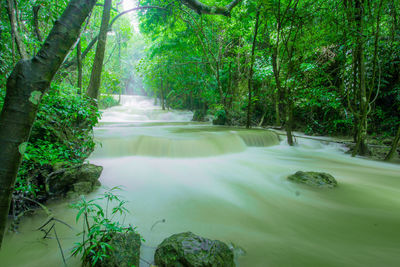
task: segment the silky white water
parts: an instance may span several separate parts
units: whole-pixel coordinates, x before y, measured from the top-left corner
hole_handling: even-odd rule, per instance
[[[400,266],[400,165],[349,157],[340,145],[326,145],[321,142],[299,138],[297,147],[289,147],[272,132],[261,130],[248,130],[215,126],[190,122],[191,112],[163,111],[148,98],[137,96],[122,96],[122,105],[106,110],[95,133],[96,139],[103,144],[97,147],[89,161],[104,167],[100,182],[109,187],[120,185],[125,189],[121,194],[129,203],[127,207],[131,212],[124,222],[134,225],[144,238],[141,266],[148,266],[147,262],[151,262],[155,247],[165,238],[172,234],[187,231],[228,243],[232,242],[246,251],[246,255],[238,258],[238,266]],[[23,221],[19,234],[8,234],[0,254],[0,266],[63,266],[55,240],[41,241],[42,234],[35,230],[47,217],[38,215]],[[328,172],[337,178],[339,186],[332,190],[319,190],[288,182],[286,177],[299,170]],[[50,205],[56,216],[74,226],[74,231],[62,226],[57,226],[65,254],[78,238],[74,236],[81,226],[74,223],[74,211],[67,208],[67,202]],[[78,259],[68,258],[68,266],[79,266]],[[158,223],[151,229],[154,223],[164,218],[166,223]],[[95,197],[101,190],[88,196]]]

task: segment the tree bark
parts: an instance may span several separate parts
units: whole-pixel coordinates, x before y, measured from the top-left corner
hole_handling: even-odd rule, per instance
[[[286,98],[286,119],[285,128],[287,135],[287,140],[289,145],[292,146],[294,145],[294,140],[292,132],[293,128],[293,104],[291,88],[290,87],[286,89],[287,93]]]
[[[83,77],[82,70],[82,61],[81,44],[81,40],[79,40],[77,46],[77,61],[78,75],[77,82],[78,90],[78,94],[82,94],[82,81]]]
[[[248,98],[247,115],[247,119],[246,128],[250,128],[251,124],[251,111],[252,93],[253,81],[252,83],[253,76],[253,72],[255,57],[255,53],[256,41],[258,32],[259,22],[260,11],[260,7],[259,7],[256,14],[256,18],[254,34],[253,39],[251,55],[250,71],[248,79]]]
[[[112,0],[105,0],[100,31],[94,60],[88,89],[87,90],[87,95],[94,99],[98,98],[99,91],[101,83],[101,76],[103,65],[104,57],[106,46],[108,27],[110,16]]]
[[[355,148],[352,153],[352,157],[358,154],[363,155],[367,155],[369,152],[368,148],[366,144],[367,132],[367,117],[369,101],[367,100],[366,83],[366,74],[364,52],[364,41],[363,37],[364,25],[364,4],[363,0],[356,0],[356,7],[355,11],[357,12],[356,17],[357,34],[356,43],[356,58],[358,69],[357,68],[359,81],[358,84],[359,108],[359,113],[357,129],[356,136],[356,144]]]
[[[78,38],[82,24],[95,4],[96,0],[71,0],[61,17],[55,24],[44,44],[36,56],[29,60],[22,60],[18,62],[8,80],[5,100],[3,108],[0,115],[0,247],[5,231],[7,218],[8,214],[16,177],[22,158],[25,145],[29,138],[30,132],[37,113],[41,98],[48,88],[55,74],[71,48]]]

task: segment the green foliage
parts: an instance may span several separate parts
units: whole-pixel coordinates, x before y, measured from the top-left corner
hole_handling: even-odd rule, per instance
[[[50,89],[50,93],[44,96],[41,102],[36,120],[33,126],[29,142],[24,143],[24,157],[17,176],[16,188],[15,195],[22,195],[26,197],[35,198],[37,193],[42,189],[43,184],[35,179],[39,174],[40,170],[48,169],[57,162],[77,163],[81,163],[88,157],[95,147],[92,130],[100,116],[100,112],[92,106],[89,99],[85,97],[61,91],[62,88],[56,86]],[[21,146],[19,151],[23,152]]]
[[[82,242],[76,243],[72,251],[73,256],[81,255],[81,258],[84,263],[88,263],[93,267],[98,261],[102,261],[109,257],[109,253],[114,248],[108,243],[116,233],[128,233],[136,230],[130,226],[128,227],[121,224],[117,219],[124,218],[129,211],[125,207],[126,202],[122,200],[115,192],[121,189],[118,187],[114,187],[106,190],[101,197],[91,200],[86,200],[83,195],[79,202],[72,205],[72,208],[77,209],[76,222],[82,221],[82,230],[78,235],[82,236]],[[105,207],[100,205],[101,202],[105,202]]]
[[[261,9],[259,33],[256,44],[252,101],[252,120],[254,124],[263,118],[264,124],[276,124],[276,106],[280,112],[280,125],[286,124],[285,110],[291,101],[295,129],[305,131],[309,134],[352,135],[359,105],[354,80],[358,75],[353,70],[355,45],[357,38],[354,21],[348,21],[346,2],[324,1],[244,1],[233,10],[231,17],[200,15],[184,6],[155,0],[145,0],[140,5],[162,5],[170,11],[142,12],[140,16],[140,28],[147,40],[146,57],[142,61],[141,68],[147,93],[160,97],[161,85],[163,80],[166,99],[171,107],[197,110],[205,107],[218,118],[229,113],[228,124],[245,124],[248,93],[248,80],[252,40],[257,9]],[[397,22],[399,11],[399,1],[383,1],[380,17],[380,30],[377,46],[378,66],[374,72],[372,66],[375,48],[375,35],[379,1],[371,1],[365,8],[365,25],[363,32],[367,87],[373,91],[368,118],[368,128],[370,133],[386,132],[392,136],[397,128],[400,108],[399,89],[400,81],[398,71],[400,63],[400,29]],[[228,1],[205,1],[206,4],[224,5]],[[277,61],[277,70],[273,68],[274,53]],[[277,87],[277,77],[281,85],[281,93]]]
[[[106,92],[110,94],[117,94],[121,93],[122,87],[120,79],[120,73],[114,72],[115,70],[115,69],[111,71],[106,71],[102,73],[102,84],[101,91]]]
[[[89,156],[93,150],[95,145],[92,134],[92,130],[100,117],[100,112],[92,106],[90,100],[86,97],[55,90],[51,90],[49,94],[45,95],[43,99],[35,122],[32,131],[27,150],[24,156],[25,159],[33,161],[41,165],[50,163],[50,164],[61,161],[69,161],[79,163]]]
[[[98,104],[99,109],[105,109],[111,107],[116,106],[120,104],[118,100],[115,97],[115,95],[102,95],[99,97]]]

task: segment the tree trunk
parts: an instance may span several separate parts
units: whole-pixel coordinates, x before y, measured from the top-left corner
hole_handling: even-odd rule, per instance
[[[77,61],[78,75],[77,82],[78,90],[78,94],[82,94],[82,87],[83,89],[82,82],[83,77],[82,70],[82,61],[81,44],[81,40],[79,40],[77,46]]]
[[[393,158],[398,146],[400,138],[400,125],[399,125],[397,133],[393,141],[391,149],[387,155],[386,154],[385,161],[389,161]]]
[[[160,98],[162,109],[163,110],[165,110],[165,106],[164,93],[163,78],[163,76],[161,76],[160,92]]]
[[[97,36],[93,38],[89,44],[87,46],[84,51],[83,50],[81,57],[83,61],[85,58],[97,42],[99,37],[97,34]],[[75,64],[76,60],[74,58],[73,60],[66,62],[63,64],[60,70],[67,70],[71,67],[77,65]],[[74,70],[75,69],[71,69],[70,71]]]
[[[4,235],[8,213],[18,169],[21,162],[24,149],[29,138],[30,132],[37,113],[41,98],[48,88],[55,74],[73,45],[79,36],[81,26],[84,21],[95,4],[96,0],[71,0],[61,17],[55,24],[47,39],[36,56],[29,60],[22,60],[15,67],[12,73],[8,79],[5,101],[0,117],[0,247]]]
[[[97,44],[96,52],[93,64],[89,86],[87,90],[87,95],[94,99],[98,98],[99,91],[101,83],[101,76],[106,46],[108,27],[109,23],[112,0],[105,0],[100,30],[99,37]]]
[[[281,84],[280,77],[280,70],[278,64],[278,52],[276,48],[275,48],[272,56],[272,60],[273,72],[276,84],[277,91],[276,92],[276,118],[277,126],[281,125],[280,118],[281,117],[285,118],[283,113],[285,113],[282,107],[282,101],[284,98],[284,91]]]
[[[37,6],[33,6],[33,17],[34,31],[37,38],[39,42],[42,42],[42,38],[40,32],[39,23],[38,14],[41,7],[40,5],[35,5]]]
[[[253,70],[255,58],[255,54],[256,40],[258,32],[259,20],[260,12],[260,8],[259,6],[256,16],[255,28],[254,33],[252,46],[251,57],[250,71],[248,81],[248,98],[247,115],[247,119],[246,128],[250,128],[251,124],[251,111],[252,93],[253,81],[252,83],[253,75]]]
[[[356,136],[356,144],[355,148],[352,153],[352,157],[358,154],[363,155],[367,155],[369,152],[368,148],[366,144],[367,132],[367,120],[368,106],[369,104],[367,99],[366,84],[364,49],[363,28],[364,30],[364,6],[362,0],[356,0],[356,13],[357,11],[356,19],[357,31],[358,29],[356,43],[357,41],[356,50],[356,60],[358,63],[358,77],[359,81],[358,85],[359,107],[359,115]]]
[[[286,100],[286,117],[285,128],[287,135],[287,140],[289,145],[292,146],[294,145],[293,134],[292,135],[293,121],[293,106],[292,95],[290,87],[289,87],[285,90],[287,91]]]
[[[15,39],[15,41],[17,45],[17,49],[22,59],[26,59],[28,58],[28,54],[27,54],[25,45],[23,42],[18,30],[17,20],[15,8],[13,0],[7,0],[8,14],[9,16],[12,33]]]
[[[280,126],[281,125],[280,118],[280,114],[279,103],[280,105],[279,98],[279,94],[278,89],[277,91],[273,93],[274,95],[275,101],[274,105],[275,103],[275,122],[276,126]]]
[[[118,71],[121,71],[121,41],[122,43],[121,35],[119,34],[117,34],[118,38]]]

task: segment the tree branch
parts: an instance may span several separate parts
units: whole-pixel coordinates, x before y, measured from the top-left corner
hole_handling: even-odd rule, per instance
[[[230,17],[232,9],[242,1],[243,0],[232,0],[232,2],[225,6],[212,6],[206,5],[197,0],[182,0],[183,4],[197,12],[199,14],[223,15],[224,16]]]
[[[37,38],[39,42],[42,42],[42,38],[40,33],[38,17],[38,13],[41,7],[40,5],[35,5],[37,6],[33,6],[33,17],[34,31]]]
[[[130,9],[120,13],[111,20],[108,27],[108,31],[112,31],[112,26],[118,18],[122,17],[121,16],[134,11],[139,10],[148,9],[152,9],[167,10],[166,8],[155,6],[141,6],[143,7],[138,7]],[[91,41],[86,48],[82,53],[82,60],[84,60],[87,55],[94,46],[98,40],[99,35],[96,35]],[[62,69],[67,69],[71,67],[75,64],[76,60],[77,59],[73,59],[64,63]]]

